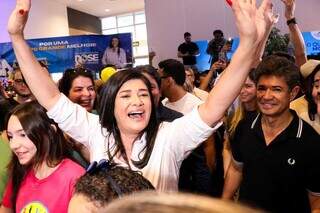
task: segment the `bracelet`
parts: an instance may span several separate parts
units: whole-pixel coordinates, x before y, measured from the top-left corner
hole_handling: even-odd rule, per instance
[[[296,18],[295,17],[288,20],[287,21],[287,25],[293,24],[297,24]]]

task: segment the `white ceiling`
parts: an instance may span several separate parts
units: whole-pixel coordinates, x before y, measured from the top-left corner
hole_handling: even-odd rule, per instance
[[[98,17],[102,17],[111,16],[117,14],[123,14],[129,12],[143,10],[144,8],[144,0],[56,0],[60,2],[61,2],[71,8],[90,14]],[[104,11],[107,9],[111,10],[108,12]]]

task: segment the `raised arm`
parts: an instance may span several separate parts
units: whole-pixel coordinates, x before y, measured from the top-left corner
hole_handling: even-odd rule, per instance
[[[263,46],[260,42],[264,42],[265,38],[268,34],[275,20],[275,18],[272,12],[272,5],[271,0],[263,0],[261,6],[257,10],[255,0],[234,0],[232,8],[235,16],[235,20],[239,33],[240,41],[239,46],[234,55],[229,65],[226,69],[218,82],[213,89],[212,89],[206,102],[199,107],[199,112],[202,120],[211,126],[218,122],[223,116],[229,106],[237,96],[241,88],[256,57],[256,55],[260,53]]]
[[[57,87],[51,78],[47,70],[43,69],[38,62],[29,46],[24,38],[23,31],[27,21],[28,17],[28,13],[30,9],[31,5],[31,0],[16,0],[16,6],[11,15],[9,19],[8,26],[8,30],[12,43],[16,57],[22,72],[27,83],[32,92],[41,105],[48,109],[49,109],[56,103],[60,96],[60,93]]]
[[[296,22],[294,21],[289,22],[295,18],[294,14],[295,12],[295,4],[296,6],[295,0],[280,0],[284,3],[285,7],[285,17],[287,21],[289,21],[288,27],[290,36],[290,40],[292,41],[294,48],[294,53],[296,60],[296,65],[299,67],[303,65],[303,64],[307,62],[306,50],[305,45],[302,34]]]

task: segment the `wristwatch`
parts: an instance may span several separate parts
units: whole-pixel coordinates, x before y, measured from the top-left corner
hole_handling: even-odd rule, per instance
[[[287,21],[287,25],[293,24],[297,24],[296,18],[295,17],[288,20]]]

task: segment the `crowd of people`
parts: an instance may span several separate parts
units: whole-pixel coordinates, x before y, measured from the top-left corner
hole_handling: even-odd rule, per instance
[[[102,60],[107,67],[99,73],[102,80],[94,80],[94,73],[82,66],[66,70],[57,84],[53,81],[46,66],[38,62],[24,37],[23,33],[31,7],[31,0],[18,0],[8,22],[8,30],[18,64],[13,71],[13,94],[8,94],[1,86],[0,113],[0,150],[0,192],[1,198],[0,213],[21,212],[211,212],[320,212],[320,61],[307,59],[304,43],[295,16],[295,0],[282,0],[291,41],[294,47],[294,58],[286,53],[276,53],[266,56],[264,51],[270,31],[280,17],[273,14],[271,0],[263,0],[259,7],[254,0],[234,0],[231,5],[241,42],[229,62],[225,54],[230,48],[230,42],[226,40],[221,30],[215,30],[206,50],[210,56],[210,69],[202,76],[196,66],[196,57],[199,53],[199,48],[192,40],[189,31],[184,34],[185,42],[179,45],[177,56],[183,60],[167,59],[160,62],[157,69],[151,64],[119,71],[126,64],[125,53],[117,37],[112,38]]]

